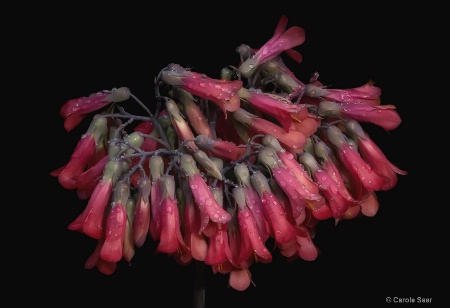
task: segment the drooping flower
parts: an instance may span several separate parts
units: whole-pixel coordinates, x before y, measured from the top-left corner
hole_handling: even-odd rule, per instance
[[[104,138],[107,133],[107,120],[103,117],[95,117],[92,121],[86,133],[82,135],[78,143],[67,164],[51,173],[53,176],[57,176],[60,183],[64,188],[72,190],[77,188],[77,178],[89,165],[95,155],[96,149],[96,145],[99,140]]]
[[[222,224],[228,222],[231,218],[230,214],[223,209],[216,201],[210,189],[205,182],[198,169],[192,156],[187,154],[181,156],[181,167],[186,174],[196,205],[199,207],[202,219],[201,224],[200,233],[204,230],[209,221],[204,218],[208,217],[211,221]]]
[[[152,156],[149,161],[150,170],[151,174],[151,190],[150,194],[151,210],[151,217],[149,229],[150,234],[153,240],[159,240],[161,232],[161,217],[162,205],[163,193],[161,181],[161,178],[164,174],[164,162],[161,156]]]
[[[308,167],[319,186],[320,190],[327,200],[330,207],[332,211],[334,218],[340,218],[348,209],[352,204],[358,204],[359,202],[351,197],[348,193],[342,194],[339,187],[340,183],[335,182],[333,178],[329,175],[327,171],[320,166],[312,154],[305,152],[300,155],[299,159],[301,163]]]
[[[85,209],[73,222],[69,224],[68,229],[73,230],[80,231],[93,238],[98,239],[103,238],[104,224],[104,219],[105,211],[109,203],[114,186],[120,173],[120,165],[118,161],[111,161],[106,164],[102,179],[97,184]]]
[[[273,193],[270,187],[267,179],[262,172],[258,171],[251,175],[251,181],[253,186],[260,196],[264,214],[270,226],[276,242],[280,247],[284,248],[295,245],[296,237],[296,231],[286,218],[286,214],[281,205]]]
[[[152,184],[150,179],[146,177],[141,177],[138,182],[138,189],[137,200],[134,214],[134,218],[132,223],[133,235],[134,244],[138,247],[141,247],[144,243],[149,232],[151,211],[150,197],[150,193]]]
[[[94,250],[90,256],[86,259],[84,266],[85,269],[91,269],[95,267],[99,270],[102,274],[109,275],[113,274],[115,271],[117,266],[117,262],[110,262],[105,260],[100,257],[100,251],[104,243],[104,238],[102,238],[97,241],[97,244]]]
[[[287,17],[283,15],[279,21],[272,37],[252,56],[243,62],[238,68],[241,75],[247,78],[262,64],[278,56],[281,52],[289,50],[301,44],[305,41],[305,32],[301,27],[293,26],[286,30],[286,28],[288,21]],[[296,55],[297,61],[301,61],[301,55]]]
[[[176,252],[180,246],[185,246],[180,230],[180,225],[179,212],[175,195],[175,183],[174,176],[170,175],[163,175],[161,178],[161,185],[163,196],[162,195],[161,216],[161,234],[157,248],[157,252],[171,254]]]
[[[195,139],[195,144],[200,148],[204,150],[212,153],[213,155],[225,160],[231,161],[238,160],[245,152],[245,147],[239,147],[234,143],[229,141],[225,141],[220,139],[212,139],[204,135],[198,135]]]
[[[258,229],[258,233],[261,237],[262,241],[265,242],[269,238],[270,234],[270,227],[264,215],[264,211],[261,203],[261,199],[254,187],[252,185],[250,175],[250,171],[246,165],[241,163],[235,165],[234,169],[234,173],[239,182],[243,187],[245,191],[245,201],[256,223]]]
[[[133,225],[135,217],[136,201],[133,197],[129,197],[125,205],[126,213],[126,223],[124,239],[122,251],[122,255],[125,260],[130,263],[135,253],[135,246],[133,230]]]
[[[270,134],[274,136],[287,148],[293,151],[300,152],[302,151],[302,147],[306,144],[306,136],[299,132],[295,130],[291,130],[287,132],[281,127],[268,120],[258,117],[245,110],[241,108],[232,113],[233,117],[239,122],[243,123],[247,125],[257,134]]]
[[[307,200],[317,201],[323,199],[322,195],[308,191],[294,175],[281,161],[275,151],[271,147],[266,147],[259,151],[258,157],[258,161],[270,168],[275,179],[289,199],[291,206],[294,219],[300,216],[305,209]]]
[[[302,112],[303,111],[307,112],[307,108],[303,105],[297,104],[293,104],[291,101],[284,97],[276,94],[268,93],[253,89],[247,90],[243,87],[238,93],[239,96],[246,101],[252,106],[259,110],[265,114],[272,117],[276,119],[281,127],[288,133],[291,127],[291,123],[293,122],[293,116]]]
[[[343,119],[351,119],[363,122],[371,123],[381,127],[386,130],[392,130],[396,128],[400,125],[401,119],[394,105],[377,105],[375,106],[364,103],[338,103],[331,101],[322,101],[319,105],[318,113],[322,116],[335,117]]]
[[[248,237],[253,251],[256,255],[258,260],[264,263],[268,263],[272,261],[272,255],[266,247],[264,242],[261,237],[259,233],[256,221],[247,205],[246,198],[246,192],[244,186],[240,186],[233,188],[232,194],[235,201],[238,207],[237,211],[239,224],[241,233],[241,237]]]
[[[384,190],[386,181],[385,177],[380,175],[373,171],[372,167],[362,158],[358,152],[347,140],[345,136],[338,127],[332,125],[326,129],[328,139],[336,148],[340,159],[347,169],[352,174],[353,178],[359,180],[368,191],[373,191]]]
[[[380,105],[380,101],[381,89],[373,85],[373,82],[368,82],[362,86],[353,88],[341,89],[335,89],[322,87],[317,85],[313,83],[307,84],[304,89],[304,95],[311,98],[318,98],[322,100],[326,100],[333,101],[341,103],[361,103],[371,105],[373,106]]]
[[[107,216],[105,231],[105,240],[100,251],[100,257],[104,260],[110,262],[117,262],[121,260],[123,256],[123,245],[124,243],[127,220],[126,203],[130,194],[129,185],[123,182],[118,182],[115,186],[114,191],[114,195],[110,211]]]
[[[207,118],[202,111],[192,95],[192,94],[184,90],[179,87],[173,87],[173,90],[176,96],[180,101],[183,105],[188,121],[193,128],[197,135],[203,135],[209,138],[214,138],[212,130],[208,122]]]
[[[64,126],[68,132],[75,128],[89,113],[96,111],[114,102],[121,102],[129,99],[129,89],[125,87],[120,88],[109,91],[105,91],[94,93],[86,97],[82,97],[75,99],[68,100],[60,109],[60,114],[64,119],[65,117]]]
[[[240,100],[236,92],[242,87],[243,83],[241,80],[229,80],[215,79],[202,74],[187,70],[179,65],[171,63],[166,70],[164,70],[161,75],[162,80],[168,84],[174,86],[178,86],[194,95],[211,101],[217,105],[222,110],[225,115],[227,111],[233,112],[240,107]]]
[[[166,105],[166,109],[170,115],[171,121],[174,128],[181,142],[185,141],[187,145],[189,150],[194,151],[198,149],[194,142],[194,135],[189,125],[183,117],[176,103],[172,100],[168,100],[165,104]]]
[[[385,178],[386,180],[383,190],[387,190],[393,188],[397,183],[398,179],[397,174],[403,175],[407,175],[406,171],[402,170],[392,163],[388,159],[382,151],[363,129],[357,121],[353,120],[348,120],[345,124],[346,131],[350,134],[357,143],[359,151],[364,160],[368,162],[374,171]]]

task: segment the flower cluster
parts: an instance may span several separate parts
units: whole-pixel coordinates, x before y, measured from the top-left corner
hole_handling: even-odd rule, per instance
[[[85,209],[67,227],[95,239],[98,244],[84,264],[87,269],[96,268],[104,274],[112,274],[120,260],[132,261],[136,247],[141,247],[146,240],[156,241],[156,252],[170,255],[182,266],[196,260],[211,266],[213,272],[229,275],[229,285],[236,290],[245,290],[251,283],[251,265],[256,262],[270,263],[275,248],[289,260],[301,259],[311,261],[317,258],[318,250],[313,241],[316,225],[323,220],[332,219],[337,222],[362,216],[375,216],[379,206],[375,192],[392,189],[397,184],[397,176],[407,173],[390,162],[364,129],[363,125],[376,125],[386,130],[394,130],[402,121],[394,105],[381,105],[381,89],[369,82],[357,88],[335,89],[326,87],[318,81],[318,73],[305,84],[282,62],[285,55],[300,63],[302,55],[293,49],[305,41],[304,29],[294,26],[287,28],[288,19],[282,15],[271,38],[259,50],[243,44],[237,47],[238,65],[224,67],[216,79],[172,63],[163,68],[155,80],[156,103],[153,112],[126,87],[103,91],[67,101],[59,111],[69,132],[88,117],[91,123],[66,164],[51,173],[65,189],[76,190],[78,197],[87,202]],[[130,114],[124,108],[130,101],[139,104],[143,111],[142,115]]]

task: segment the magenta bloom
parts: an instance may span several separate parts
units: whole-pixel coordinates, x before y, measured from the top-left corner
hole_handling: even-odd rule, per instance
[[[60,115],[65,119],[64,126],[67,131],[70,131],[74,128],[85,118],[87,114],[98,110],[108,105],[113,102],[119,102],[127,100],[129,97],[129,89],[124,87],[109,91],[105,91],[99,92],[92,94],[87,97],[81,97],[76,99],[72,99],[68,101],[61,107],[60,111]]]
[[[109,161],[105,167],[103,178],[97,184],[85,209],[68,227],[69,230],[76,230],[84,232],[87,235],[93,238],[98,239],[102,238],[103,234],[104,217],[105,211],[110,199],[117,175],[120,170],[119,163],[116,161]]]
[[[334,101],[341,103],[361,103],[371,105],[379,105],[380,103],[381,89],[373,85],[373,83],[369,82],[360,87],[344,89],[333,89],[321,87],[311,83],[305,86],[304,92],[305,96],[312,98],[320,98],[324,100]]]
[[[258,171],[251,176],[251,179],[253,186],[257,191],[260,197],[265,216],[270,226],[275,238],[276,243],[282,247],[287,247],[295,244],[296,236],[296,232],[293,226],[289,222],[286,217],[286,214],[282,206],[273,193],[265,176],[259,171]]]
[[[192,156],[188,154],[181,156],[181,167],[187,175],[188,181],[196,204],[199,207],[202,219],[200,233],[205,229],[208,222],[205,218],[207,216],[211,221],[222,224],[228,222],[231,218],[230,214],[223,209],[218,203],[214,197],[212,192],[205,182],[196,166],[195,162]]]
[[[96,186],[101,179],[103,175],[104,169],[109,160],[109,156],[105,156],[95,164],[95,165],[83,172],[76,178],[76,182],[77,196],[81,199],[88,199],[92,194]]]
[[[114,273],[118,264],[115,262],[110,262],[103,260],[100,256],[100,252],[102,247],[104,243],[104,238],[98,240],[97,244],[93,252],[87,259],[85,262],[84,267],[86,269],[91,269],[95,267],[102,273],[106,275],[110,275]]]
[[[240,186],[233,189],[233,196],[238,206],[238,219],[241,233],[241,237],[248,237],[253,251],[258,257],[261,262],[268,263],[272,261],[272,255],[266,247],[259,233],[257,225],[255,220],[251,212],[246,203],[246,198],[245,196],[246,192],[244,186]]]
[[[151,182],[150,179],[144,177],[138,180],[138,195],[134,214],[134,218],[132,223],[133,235],[134,244],[138,247],[141,247],[144,243],[149,232],[150,220],[150,213],[151,209],[150,200]]]
[[[393,188],[396,184],[398,179],[397,174],[403,175],[407,175],[407,172],[398,168],[398,167],[389,161],[385,155],[372,139],[364,132],[362,128],[358,122],[354,120],[351,120],[346,123],[345,127],[354,135],[355,140],[358,144],[358,149],[363,159],[369,163],[373,170],[373,171],[386,178],[386,182],[382,190],[387,190]]]
[[[296,152],[301,151],[306,142],[306,136],[300,132],[295,130],[291,130],[287,132],[281,127],[268,120],[258,117],[250,113],[243,109],[239,109],[233,113],[233,117],[239,122],[247,125],[257,134],[265,134],[263,135],[271,134],[276,138],[287,148]]]
[[[301,27],[295,26],[291,27],[286,30],[288,20],[286,16],[282,16],[279,21],[272,37],[251,57],[242,63],[239,67],[239,71],[243,76],[247,78],[262,64],[276,57],[281,53],[302,44],[305,40],[305,32]],[[301,56],[295,55],[294,58],[297,58],[298,63],[301,60]]]
[[[301,112],[307,108],[304,105],[294,104],[287,99],[281,96],[275,94],[265,93],[260,91],[254,90],[247,91],[241,90],[238,94],[249,103],[257,109],[261,111],[265,114],[274,117],[287,133],[289,132],[293,119],[292,116]]]
[[[215,156],[222,159],[231,161],[238,160],[246,151],[245,147],[239,147],[234,143],[229,141],[225,141],[220,139],[212,139],[204,135],[200,135],[195,138],[195,144],[200,148],[205,151],[211,152]]]
[[[202,74],[190,71],[176,64],[170,64],[167,70],[162,72],[162,79],[169,84],[174,86],[178,86],[192,94],[202,98],[210,100],[214,103],[226,114],[226,110],[232,112],[236,110],[240,107],[240,99],[236,93],[241,88],[243,84],[241,80],[228,80],[214,79]]]
[[[159,156],[152,156],[149,161],[151,174],[151,190],[150,194],[151,210],[151,217],[149,229],[150,234],[153,240],[159,240],[161,233],[161,214],[163,194],[162,185],[160,179],[164,173],[164,164],[163,159]]]
[[[369,192],[374,191],[385,190],[386,178],[374,172],[371,166],[363,159],[355,148],[346,142],[346,138],[339,129],[333,125],[327,129],[327,135],[330,142],[336,146],[339,157],[343,164],[350,172],[354,179],[358,179]]]
[[[345,119],[352,119],[357,121],[371,123],[379,126],[387,130],[392,130],[398,127],[401,123],[401,119],[399,115],[396,111],[396,107],[393,105],[381,105],[375,106],[364,103],[338,103],[330,101],[322,101],[319,106],[319,114],[323,116],[332,116]]]
[[[176,198],[175,197],[175,182],[173,176],[169,175],[163,175],[161,179],[163,194],[161,213],[161,231],[160,240],[157,247],[158,252],[170,254],[174,253],[178,250],[179,246],[185,246],[181,233],[180,228],[179,212]]]

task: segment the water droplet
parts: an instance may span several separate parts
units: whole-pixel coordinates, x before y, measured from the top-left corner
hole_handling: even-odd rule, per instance
[[[194,190],[198,189],[198,186],[194,184],[193,184],[189,187],[192,187],[190,188]]]
[[[206,84],[202,82],[199,84],[201,87],[205,87],[206,85]]]

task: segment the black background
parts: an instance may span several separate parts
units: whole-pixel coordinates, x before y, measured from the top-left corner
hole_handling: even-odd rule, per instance
[[[428,190],[433,179],[422,174],[431,162],[427,155],[432,147],[423,136],[430,130],[421,117],[426,112],[421,106],[419,78],[427,79],[424,72],[417,76],[421,64],[417,37],[424,37],[419,16],[370,2],[360,7],[301,3],[284,5],[276,1],[269,4],[233,5],[221,2],[198,6],[157,3],[137,6],[111,5],[101,7],[81,6],[75,2],[53,6],[40,19],[32,37],[36,68],[31,69],[35,83],[43,83],[39,91],[40,110],[45,112],[44,121],[47,137],[40,139],[45,158],[39,165],[43,179],[39,202],[33,206],[39,216],[29,244],[33,251],[21,267],[39,271],[33,277],[44,291],[37,293],[44,303],[86,303],[105,304],[122,302],[134,305],[191,307],[194,276],[194,266],[182,267],[166,256],[153,254],[156,246],[149,238],[142,248],[138,248],[130,265],[120,262],[114,275],[106,276],[95,270],[83,270],[84,262],[94,249],[96,242],[84,235],[67,230],[67,226],[83,210],[86,203],[77,199],[75,192],[65,190],[48,173],[67,162],[80,136],[87,128],[88,120],[68,134],[64,129],[58,109],[69,99],[87,95],[100,90],[126,86],[143,101],[149,104],[154,102],[153,79],[163,67],[173,62],[217,78],[221,68],[239,62],[236,46],[244,43],[257,48],[270,39],[281,15],[287,15],[290,25],[305,28],[306,42],[295,49],[303,55],[302,64],[285,61],[298,78],[306,82],[315,71],[319,71],[321,81],[330,87],[343,88],[357,87],[372,79],[382,90],[382,104],[395,104],[404,122],[395,130],[388,133],[377,127],[368,127],[368,132],[392,162],[410,173],[406,176],[400,176],[398,185],[390,191],[378,193],[381,208],[375,217],[345,221],[335,227],[332,221],[321,222],[314,240],[321,252],[317,260],[310,262],[298,260],[291,264],[275,252],[272,264],[257,264],[251,267],[254,284],[242,293],[227,287],[227,276],[206,272],[206,307],[237,307],[270,305],[297,307],[333,303],[338,305],[355,304],[384,304],[387,297],[433,297],[433,303],[444,300],[435,287],[442,272],[438,269],[440,249],[433,241],[439,234],[438,225],[433,223],[445,201]]]

